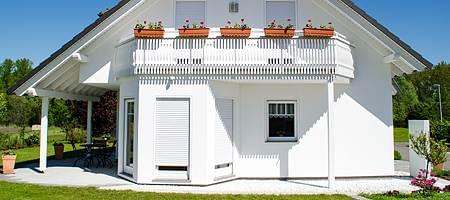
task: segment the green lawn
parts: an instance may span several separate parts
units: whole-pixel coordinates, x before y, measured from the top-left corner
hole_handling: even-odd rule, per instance
[[[375,200],[420,200],[427,199],[446,200],[450,199],[450,193],[438,193],[440,194],[435,194],[432,196],[426,197],[416,194],[402,194],[397,196],[393,196],[379,195],[381,194],[375,195],[361,195],[363,196],[370,199]]]
[[[71,187],[54,187],[42,186],[27,184],[10,183],[6,182],[0,182],[0,199],[17,200],[27,199],[40,200],[53,199],[64,200],[75,199],[73,200],[92,199],[118,199],[122,200],[129,199],[160,199],[165,200],[178,199],[182,200],[189,199],[203,200],[204,199],[252,199],[252,200],[277,199],[289,200],[294,199],[319,200],[349,200],[353,199],[344,195],[206,195],[184,194],[160,193],[150,193],[126,191],[118,191],[100,190],[90,187],[83,188]]]
[[[48,139],[47,155],[49,159],[53,159],[54,154],[53,143],[56,142],[60,142],[65,143],[65,156],[68,157],[72,157],[78,154],[72,148],[71,144],[66,144],[68,143],[64,142],[65,138],[65,134],[62,132],[60,128],[54,127],[50,127],[48,131]],[[16,163],[18,165],[31,162],[38,162],[39,156],[39,146],[34,146],[36,147],[30,147],[14,150],[17,154]],[[82,149],[78,143],[77,145],[77,149]],[[19,134],[17,133],[7,133],[10,134]],[[2,166],[2,164],[0,161],[0,166]]]
[[[409,133],[408,128],[394,128],[394,141],[397,142],[408,142],[409,140]]]

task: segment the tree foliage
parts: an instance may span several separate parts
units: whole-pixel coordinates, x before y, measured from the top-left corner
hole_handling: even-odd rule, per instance
[[[409,75],[405,75],[394,79],[394,83],[397,83],[399,91],[393,98],[394,125],[398,127],[407,127],[407,120],[423,120],[440,121],[438,89],[435,84],[440,84],[441,93],[442,108],[444,123],[447,128],[447,134],[441,132],[435,134],[432,129],[432,136],[439,135],[437,138],[447,137],[448,133],[448,121],[450,121],[450,65],[444,62],[437,64],[432,70],[427,70],[422,72]],[[440,130],[445,130],[445,128],[440,127]]]

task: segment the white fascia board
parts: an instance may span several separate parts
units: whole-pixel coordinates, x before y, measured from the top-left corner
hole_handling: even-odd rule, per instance
[[[24,95],[27,91],[29,89],[34,87],[41,81],[45,78],[55,70],[72,58],[73,54],[80,52],[83,49],[97,39],[121,20],[145,2],[147,0],[134,0],[136,1],[131,1],[121,8],[90,32],[57,57],[51,62],[32,77],[29,79],[14,91],[18,96]]]
[[[73,55],[72,53],[72,58],[73,58],[77,61],[83,63],[87,63],[88,61],[88,56],[85,55],[80,53],[74,53]]]
[[[407,51],[397,43],[390,38],[386,35],[380,30],[368,21],[358,13],[343,3],[337,0],[325,0],[330,6],[334,8],[340,13],[361,29],[367,33],[370,37],[382,45],[386,48],[392,53],[396,53],[401,55],[408,65],[412,70],[410,71],[421,71],[427,68],[425,65]],[[317,4],[316,0],[313,2]]]
[[[99,97],[91,96],[79,95],[62,92],[56,91],[47,90],[41,89],[32,88],[28,90],[25,93],[31,96],[38,96],[43,97],[58,98],[68,100],[87,101],[92,101],[96,102],[100,101],[100,98]]]

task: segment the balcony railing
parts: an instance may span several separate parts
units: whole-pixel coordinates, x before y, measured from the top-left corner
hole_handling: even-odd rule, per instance
[[[222,38],[194,39],[170,38],[166,39],[136,39],[135,49],[133,53],[133,74],[138,75],[337,75],[353,79],[353,62],[352,49],[349,43],[337,38],[326,39],[304,38],[280,39],[259,38],[241,39],[226,39]]]

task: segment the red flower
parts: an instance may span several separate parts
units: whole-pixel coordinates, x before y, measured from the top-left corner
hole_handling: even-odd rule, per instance
[[[227,24],[231,24],[231,21],[227,21]]]
[[[330,25],[333,23],[331,22],[327,23]]]
[[[148,21],[144,21],[144,24],[148,23],[146,22]]]
[[[189,19],[186,19],[185,22],[188,23],[190,22]]]
[[[272,21],[273,25],[276,21],[274,18]]]
[[[243,18],[242,17],[241,22],[244,22],[245,19]]]
[[[310,20],[309,18],[308,22],[312,22],[311,18]]]
[[[162,24],[162,21],[159,21],[158,24]]]
[[[201,25],[204,25],[204,22],[200,22]]]
[[[291,19],[290,18],[286,21],[291,22]]]

